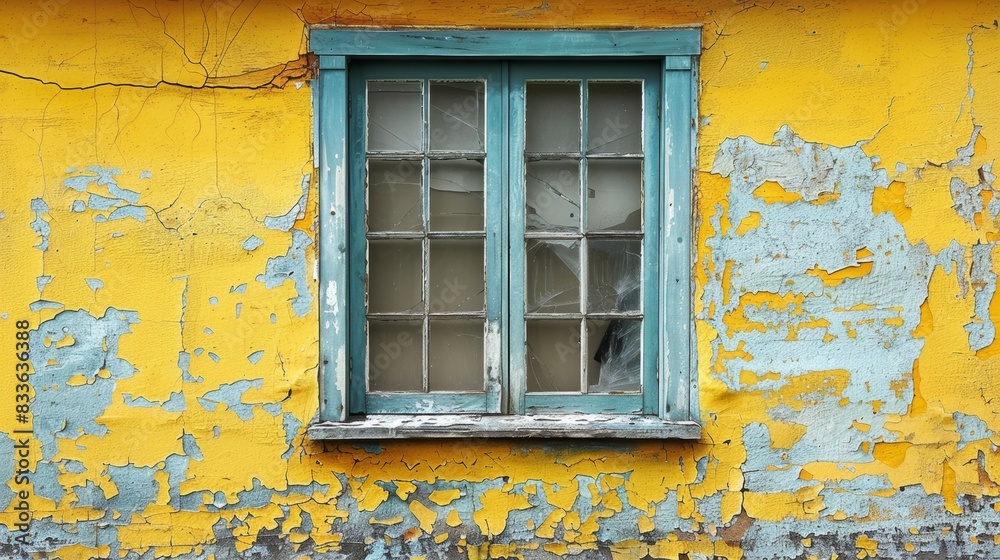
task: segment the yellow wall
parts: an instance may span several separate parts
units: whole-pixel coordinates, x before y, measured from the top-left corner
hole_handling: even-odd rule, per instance
[[[992,427],[1000,427],[995,322],[1000,316],[994,259],[1000,234],[990,141],[1000,128],[1000,29],[985,2],[932,0],[821,2],[485,2],[446,0],[309,2],[6,1],[0,8],[0,343],[0,558],[30,552],[48,558],[328,558],[549,557],[578,552],[622,558],[900,557],[925,551],[955,557],[988,555],[1000,538],[999,463]],[[704,438],[697,442],[394,441],[365,445],[311,442],[303,431],[317,411],[316,201],[311,99],[315,60],[307,51],[310,25],[548,28],[703,26],[696,184],[698,361]],[[34,400],[28,424],[16,417],[18,321],[31,326]],[[20,440],[26,439],[31,485],[18,483]],[[32,520],[25,532],[17,527],[22,500]]]

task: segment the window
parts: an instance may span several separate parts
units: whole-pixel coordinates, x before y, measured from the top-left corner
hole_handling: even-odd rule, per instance
[[[310,436],[320,439],[469,436],[638,437],[699,437],[690,335],[691,311],[690,200],[697,30],[602,32],[482,32],[313,30],[312,42],[321,59],[317,103],[320,180],[321,421],[310,427]]]

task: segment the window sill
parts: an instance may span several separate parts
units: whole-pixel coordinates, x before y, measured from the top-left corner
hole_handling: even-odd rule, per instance
[[[701,427],[697,422],[664,420],[654,416],[582,414],[510,416],[506,415],[375,415],[352,417],[345,422],[320,422],[309,425],[308,436],[314,440],[366,440],[428,438],[515,438],[524,437],[547,438],[592,438],[669,439],[698,440],[701,436]]]

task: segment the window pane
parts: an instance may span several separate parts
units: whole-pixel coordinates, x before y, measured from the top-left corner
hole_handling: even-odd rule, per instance
[[[588,367],[588,392],[595,393],[626,392],[635,392],[640,390],[641,340],[641,320],[631,319],[616,319],[608,321],[600,321],[592,320],[587,322],[588,338],[588,348],[590,359]]]
[[[532,161],[527,163],[525,181],[526,193],[525,226],[527,230],[566,231],[564,230],[580,231],[580,186],[579,165],[577,160]]]
[[[588,82],[588,108],[587,115],[588,137],[588,153],[642,153],[642,84],[637,82]]]
[[[588,231],[642,231],[642,164],[641,160],[593,159],[588,162],[587,184],[588,188]]]
[[[430,162],[430,230],[435,231],[484,231],[484,167],[482,161],[459,159],[457,160],[436,160]]]
[[[367,150],[372,151],[420,151],[422,145],[423,115],[422,82],[402,82],[368,81],[368,141]]]
[[[526,86],[526,133],[525,150],[529,152],[564,152],[579,153],[581,133],[581,96],[579,82],[563,83],[529,82]]]
[[[526,312],[556,313],[561,312],[580,313],[580,274],[581,270],[579,241],[550,241],[528,240],[526,244]]]
[[[485,148],[484,134],[485,130],[485,88],[483,82],[430,82],[430,150],[439,150],[473,152],[482,152]]]
[[[526,320],[527,392],[571,391],[580,393],[581,385],[580,379],[581,351],[580,339],[581,329],[579,321],[554,320]]]
[[[384,321],[370,320],[369,325],[369,357],[368,388],[372,391],[422,391],[423,348],[422,321]]]
[[[430,243],[429,261],[430,265],[429,292],[431,312],[466,312],[483,311],[485,299],[484,243],[483,239],[432,239]]]
[[[422,285],[422,240],[369,240],[368,294],[370,312],[420,312],[423,308]]]
[[[368,217],[368,227],[370,231],[419,231],[423,229],[421,186],[422,161],[403,161],[369,160],[368,165],[369,206]]]
[[[588,312],[598,313],[639,311],[640,307],[641,267],[641,240],[593,240],[588,242]]]
[[[479,319],[473,320],[442,320],[430,320],[429,383],[429,391],[463,391],[484,392],[484,321]]]

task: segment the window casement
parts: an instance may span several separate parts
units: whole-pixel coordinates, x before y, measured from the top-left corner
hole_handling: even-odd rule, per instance
[[[691,185],[695,112],[695,73],[699,44],[698,30],[602,31],[408,31],[315,29],[310,40],[321,61],[316,101],[320,205],[320,417],[308,430],[313,439],[374,439],[404,437],[590,437],[699,438],[691,331]]]

